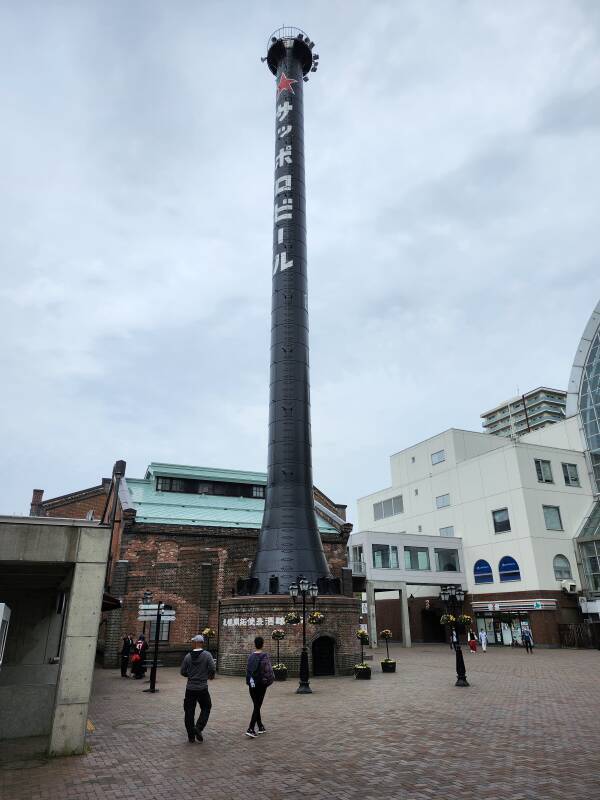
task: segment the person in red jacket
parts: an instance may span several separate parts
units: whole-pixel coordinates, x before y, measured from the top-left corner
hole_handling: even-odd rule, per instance
[[[258,736],[254,726],[258,724],[258,734],[266,734],[266,729],[262,723],[261,714],[261,709],[267,689],[274,681],[274,675],[269,655],[263,651],[264,643],[263,637],[257,636],[254,641],[255,651],[248,657],[246,679],[253,705],[253,711],[250,723],[245,735],[252,739]]]

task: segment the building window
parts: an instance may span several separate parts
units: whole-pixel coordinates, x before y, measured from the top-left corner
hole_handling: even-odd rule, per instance
[[[491,566],[485,559],[479,559],[474,566],[474,580],[475,584],[493,583],[493,574]]]
[[[511,530],[508,508],[501,508],[492,512],[495,533],[505,532]]]
[[[537,476],[539,482],[549,483],[553,483],[553,480],[551,466],[551,462],[547,460],[535,459],[535,465]]]
[[[561,554],[559,554],[554,557],[553,562],[554,575],[556,580],[572,579],[572,572],[570,563],[567,557]]]
[[[411,547],[405,546],[404,550],[405,570],[430,570],[429,552],[428,548],[416,547]]]
[[[159,641],[164,642],[169,641],[170,627],[171,623],[161,621],[160,625],[159,634]],[[149,641],[152,642],[155,640],[156,626],[156,622],[150,622],[150,629],[148,637]]]
[[[171,478],[167,477],[158,477],[156,487],[157,491],[180,492],[190,491],[188,486],[189,482],[184,479]]]
[[[597,547],[598,542],[590,541],[581,544],[582,559],[587,580],[590,588],[592,592],[596,593],[600,592],[600,548]]]
[[[373,565],[374,568],[394,569],[399,569],[398,554],[398,550],[397,546],[374,544],[372,545]]]
[[[440,527],[439,532],[440,536],[445,537],[454,537],[455,533],[454,528],[454,526],[447,526],[445,527]]]
[[[411,459],[411,463],[415,463],[415,456],[412,456]]]
[[[403,513],[403,499],[401,495],[373,504],[374,519],[375,521]]]
[[[363,562],[363,545],[357,545],[352,547],[352,561],[357,562]]]
[[[439,509],[444,508],[450,506],[450,498],[449,494],[444,494],[436,497],[436,508]]]
[[[458,550],[454,549],[439,548],[435,548],[435,552],[436,570],[445,572],[452,571],[459,571],[459,567]]]
[[[431,462],[433,466],[439,463],[444,462],[446,458],[445,450],[441,450],[431,454]]]
[[[510,556],[504,556],[499,563],[499,570],[500,582],[516,581],[520,581],[521,579],[520,569],[518,564],[514,558]]]
[[[576,464],[562,463],[562,467],[565,485],[570,486],[574,486],[579,487],[580,483],[578,473],[578,469]]]
[[[253,498],[264,498],[265,496],[265,487],[261,485],[254,485],[252,488],[252,494]]]
[[[418,496],[419,491],[418,488],[415,488],[414,491],[415,496]]]
[[[562,532],[563,528],[560,511],[559,507],[551,506],[546,506],[542,506],[547,530],[558,530]]]

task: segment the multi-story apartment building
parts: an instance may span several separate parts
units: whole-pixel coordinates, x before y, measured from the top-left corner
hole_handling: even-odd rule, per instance
[[[486,433],[509,437],[519,436],[561,421],[565,418],[566,400],[567,395],[565,391],[543,387],[539,387],[524,394],[512,398],[481,414],[482,426]]]

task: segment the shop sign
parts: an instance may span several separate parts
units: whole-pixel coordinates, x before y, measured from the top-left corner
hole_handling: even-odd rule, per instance
[[[227,618],[223,619],[222,624],[225,627],[258,627],[280,625],[285,625],[285,617],[279,616],[277,617],[243,617]]]

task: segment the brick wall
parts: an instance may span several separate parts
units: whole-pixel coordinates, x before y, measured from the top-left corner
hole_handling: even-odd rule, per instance
[[[168,642],[160,644],[161,662],[171,664],[178,663],[190,647],[190,638],[205,627],[218,628],[218,599],[231,598],[238,576],[248,576],[256,551],[259,530],[184,526],[150,526],[126,521],[121,535],[120,560],[115,563],[127,562],[126,583],[121,587],[115,574],[110,591],[123,600],[122,611],[108,613],[105,651],[103,663],[107,666],[115,666],[116,651],[123,631],[134,631],[136,635],[142,632],[142,625],[137,621],[138,605],[145,590],[153,592],[153,602],[160,600],[172,606],[176,612],[176,620],[170,627]],[[341,577],[341,570],[346,564],[346,536],[335,534],[322,537],[326,556],[334,575]],[[119,627],[118,635],[113,629]]]
[[[257,624],[231,627],[224,625],[224,620],[238,618],[252,622],[258,619],[282,617],[293,608],[292,599],[286,596],[263,596],[227,598],[222,601],[220,613],[218,669],[220,673],[230,675],[245,675],[247,658],[254,648],[254,636],[261,635],[265,640],[265,650],[271,654],[274,664],[278,645],[270,636],[275,625]],[[310,672],[313,673],[312,646],[317,637],[330,636],[335,641],[335,673],[342,675],[352,674],[354,665],[360,660],[360,645],[356,637],[360,607],[360,600],[338,596],[324,596],[317,599],[317,607],[325,616],[323,624],[316,626],[307,624],[307,644]],[[302,644],[302,624],[294,625],[276,625],[286,631],[286,638],[280,642],[280,659],[288,668],[288,676],[298,676]]]
[[[34,490],[34,498],[31,505],[31,515],[81,519],[85,519],[88,513],[92,511],[96,520],[100,520],[106,501],[110,485],[110,480],[101,486],[46,501],[39,501],[39,493],[36,498],[35,492],[40,492],[40,490]]]

